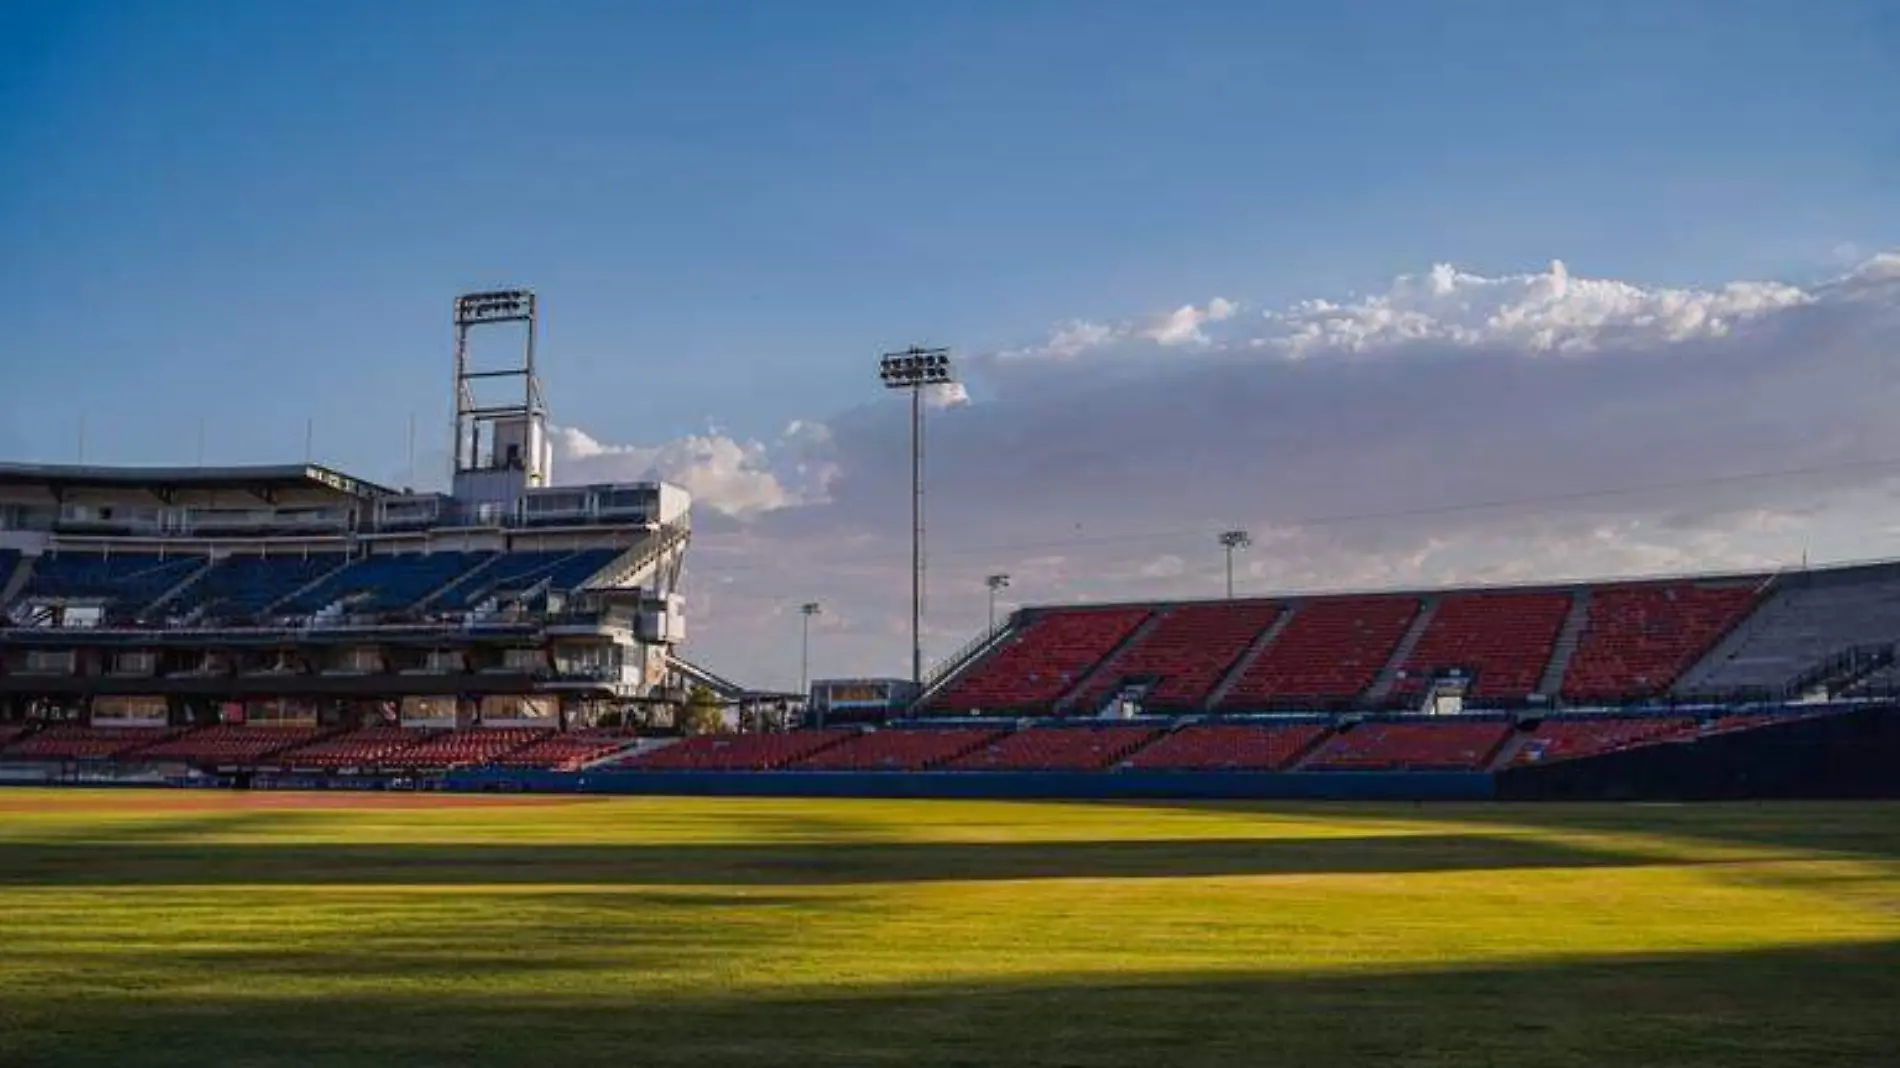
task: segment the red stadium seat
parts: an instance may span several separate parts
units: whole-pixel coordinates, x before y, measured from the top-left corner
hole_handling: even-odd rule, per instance
[[[1536,692],[1574,598],[1569,592],[1483,592],[1446,595],[1401,669],[1406,677],[1393,685],[1393,695],[1421,694],[1431,678],[1452,669],[1464,669],[1473,680],[1467,695],[1474,698],[1522,699]]]
[[[931,703],[941,710],[1045,711],[1079,683],[1084,676],[1153,614],[1150,608],[1060,609],[1039,615],[999,649],[974,666]]]
[[[179,732],[173,728],[107,728],[72,725],[56,725],[17,738],[8,745],[3,755],[10,759],[31,760],[102,760],[119,758],[165,740]]]
[[[1378,770],[1482,770],[1508,738],[1512,725],[1500,720],[1468,720],[1446,717],[1428,720],[1363,722],[1330,738],[1303,763],[1303,770],[1321,771]]]
[[[570,731],[546,736],[521,748],[492,758],[486,763],[496,767],[556,770],[576,770],[634,744],[637,739],[634,735],[617,731]]]
[[[1371,686],[1392,655],[1421,606],[1414,597],[1343,597],[1314,599],[1299,606],[1290,622],[1249,666],[1220,702],[1223,708],[1279,707],[1303,705],[1329,707],[1351,702]]]
[[[1236,770],[1265,771],[1282,770],[1330,730],[1325,724],[1300,723],[1292,724],[1200,724],[1178,729],[1136,753],[1126,762],[1129,768],[1148,770]]]
[[[485,765],[502,756],[548,737],[553,732],[544,728],[475,728],[435,735],[390,757],[386,762],[404,768],[420,770],[444,770]]]
[[[1158,728],[1125,726],[1028,728],[1007,734],[943,765],[951,770],[1101,770],[1126,757],[1161,734]]]
[[[364,728],[341,735],[324,739],[303,747],[278,754],[272,762],[288,766],[327,769],[395,764],[391,759],[405,749],[432,737],[436,732],[397,727],[380,726]]]
[[[1574,703],[1639,700],[1660,694],[1748,614],[1757,603],[1757,584],[1714,586],[1680,583],[1600,588],[1590,593],[1588,621],[1566,675],[1561,696]]]
[[[1698,724],[1694,718],[1669,716],[1632,717],[1614,716],[1580,716],[1546,719],[1524,735],[1522,743],[1509,762],[1511,767],[1600,754],[1693,734]]]
[[[697,736],[631,756],[609,766],[637,770],[761,771],[775,769],[803,759],[853,736],[854,731],[840,729],[796,731],[778,734],[714,735]]]
[[[1142,699],[1143,711],[1158,712],[1198,710],[1225,674],[1260,634],[1269,628],[1280,613],[1279,606],[1270,603],[1244,602],[1186,605],[1169,610],[1150,632],[1115,656],[1076,699],[1076,709],[1086,714],[1096,712],[1107,698],[1129,682],[1148,681],[1155,683]]]
[[[138,754],[141,759],[166,760],[208,765],[243,765],[255,763],[279,752],[316,741],[329,732],[319,728],[228,725],[211,726],[182,735],[146,749]]]
[[[867,732],[838,745],[830,747],[790,765],[797,770],[870,771],[918,771],[927,770],[996,740],[1007,732],[993,729],[952,728],[885,729]]]

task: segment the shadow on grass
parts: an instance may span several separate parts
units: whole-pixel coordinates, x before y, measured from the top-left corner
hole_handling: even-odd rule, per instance
[[[0,1013],[0,1063],[49,1066],[305,1066],[587,1064],[782,1066],[787,1064],[961,1066],[1028,1064],[1081,1068],[1396,1064],[1458,1068],[1475,1065],[1724,1068],[1888,1064],[1900,1041],[1900,942],[1654,958],[1624,958],[1399,974],[1171,976],[863,988],[799,996],[620,993],[605,985],[586,997],[538,992],[472,999],[401,987],[375,997],[97,997],[64,1001],[55,990],[15,991]]]
[[[849,885],[858,883],[1076,878],[1165,878],[1232,875],[1367,874],[1681,864],[1678,860],[1585,845],[1465,833],[1312,838],[969,843],[795,843],[693,845],[266,844],[240,843],[163,844],[140,841],[0,843],[0,885],[437,884]]]

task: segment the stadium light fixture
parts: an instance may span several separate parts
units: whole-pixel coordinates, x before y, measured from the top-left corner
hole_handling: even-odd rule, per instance
[[[1236,529],[1222,532],[1218,539],[1225,552],[1226,576],[1226,598],[1232,601],[1234,594],[1233,561],[1235,551],[1248,548],[1252,543],[1248,531]]]
[[[923,659],[921,638],[925,567],[923,552],[924,536],[924,494],[922,476],[923,450],[923,393],[927,388],[951,384],[956,380],[948,348],[926,348],[914,345],[904,350],[883,354],[879,364],[879,377],[886,389],[910,391],[911,400],[912,592],[912,682],[920,686],[923,682]]]
[[[801,659],[799,692],[804,700],[809,701],[809,637],[812,617],[822,613],[820,602],[808,602],[800,605],[801,621]]]
[[[1005,573],[990,574],[985,580],[988,591],[988,631],[994,633],[996,626],[996,602],[997,594],[1000,590],[1008,588],[1010,584],[1010,576]]]

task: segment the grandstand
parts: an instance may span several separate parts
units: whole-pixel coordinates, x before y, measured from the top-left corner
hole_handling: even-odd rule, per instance
[[[403,755],[407,768],[440,770],[527,755],[528,766],[561,766],[615,749],[585,732],[630,718],[629,709],[679,700],[689,680],[707,677],[677,658],[683,628],[679,576],[690,533],[690,495],[660,483],[555,485],[543,390],[533,365],[534,297],[522,290],[467,295],[456,302],[457,380],[456,454],[448,493],[394,490],[319,464],[178,468],[3,464],[0,471],[0,736],[8,759],[35,761],[120,759],[204,766],[359,766]],[[464,357],[471,331],[504,329],[525,337],[519,366],[471,371]],[[554,738],[568,729],[589,738],[569,744]],[[479,405],[470,399],[476,378],[488,389]]]

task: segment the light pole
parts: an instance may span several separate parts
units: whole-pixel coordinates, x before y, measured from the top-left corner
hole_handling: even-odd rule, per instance
[[[1010,584],[1010,577],[1007,573],[990,574],[985,580],[988,591],[988,631],[993,633],[996,626],[996,599],[998,591],[1008,588]]]
[[[1226,576],[1226,598],[1231,601],[1234,596],[1233,561],[1235,550],[1248,548],[1251,544],[1250,534],[1243,530],[1230,530],[1221,533],[1218,539],[1225,552]]]
[[[880,360],[879,377],[887,389],[910,391],[911,398],[911,480],[912,588],[911,593],[912,681],[921,687],[923,680],[923,660],[921,634],[925,567],[923,553],[924,527],[922,466],[923,456],[923,392],[926,388],[950,384],[955,381],[947,348],[925,348],[914,345],[902,351],[887,353]]]
[[[811,621],[814,616],[821,614],[821,605],[816,602],[808,602],[800,605],[801,621],[801,657],[799,695],[809,704],[809,638]]]

